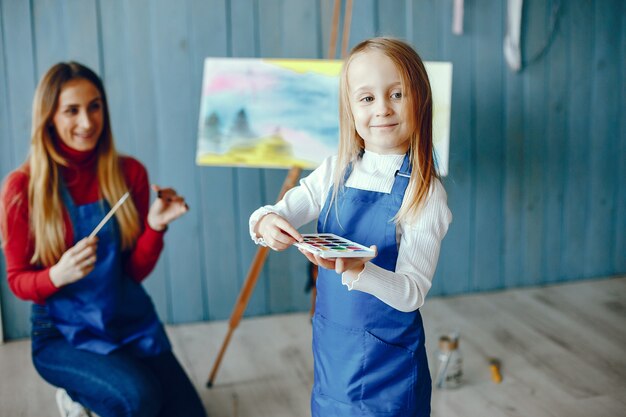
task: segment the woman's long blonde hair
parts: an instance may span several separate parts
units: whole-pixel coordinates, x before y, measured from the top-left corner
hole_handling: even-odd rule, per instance
[[[411,46],[400,40],[387,37],[378,37],[363,41],[355,46],[345,60],[340,79],[339,115],[340,129],[340,136],[338,156],[334,173],[331,203],[335,201],[344,184],[344,177],[349,164],[356,162],[360,158],[365,147],[364,141],[357,133],[350,103],[349,81],[347,75],[350,64],[358,54],[373,51],[381,52],[393,62],[401,77],[403,100],[406,100],[406,112],[403,116],[411,125],[411,133],[409,149],[412,171],[403,204],[394,218],[396,222],[407,220],[415,216],[426,199],[433,179],[437,177],[433,153],[432,130],[432,95],[428,76],[421,58]]]
[[[48,70],[41,80],[36,90],[33,102],[31,147],[26,164],[29,171],[28,200],[31,233],[34,238],[34,253],[31,259],[32,264],[50,266],[55,264],[67,248],[65,243],[64,208],[60,192],[60,174],[59,165],[68,166],[68,162],[59,152],[56,144],[58,140],[53,119],[58,107],[59,96],[65,84],[71,80],[83,79],[92,83],[100,93],[103,112],[103,130],[96,146],[97,158],[97,176],[101,194],[111,206],[128,190],[122,171],[119,156],[115,149],[110,124],[106,94],[101,80],[92,70],[76,62],[57,63]],[[123,250],[132,248],[140,232],[140,223],[137,210],[131,198],[114,214],[120,227],[121,245]]]

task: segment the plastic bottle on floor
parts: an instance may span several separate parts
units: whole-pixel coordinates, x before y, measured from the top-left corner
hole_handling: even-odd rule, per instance
[[[459,347],[459,334],[456,332],[452,334],[439,337],[439,347],[437,351],[437,372],[434,381],[435,387],[440,389],[457,388],[462,384],[462,356]]]

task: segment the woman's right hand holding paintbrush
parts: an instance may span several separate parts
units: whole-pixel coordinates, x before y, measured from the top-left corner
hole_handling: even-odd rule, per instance
[[[77,281],[83,278],[87,275],[94,269],[96,261],[96,254],[98,239],[97,237],[85,237],[64,253],[56,264],[51,267],[49,272],[50,278],[55,287],[59,288]]]

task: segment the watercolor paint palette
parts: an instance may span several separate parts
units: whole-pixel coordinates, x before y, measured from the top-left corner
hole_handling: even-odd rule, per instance
[[[304,242],[294,244],[296,246],[325,258],[354,257],[375,257],[375,252],[367,247],[334,234],[326,233],[319,234],[303,234]]]

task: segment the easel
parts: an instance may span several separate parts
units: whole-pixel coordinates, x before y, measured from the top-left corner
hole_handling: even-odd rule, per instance
[[[260,245],[250,267],[244,284],[239,294],[231,315],[229,322],[229,328],[221,347],[206,384],[207,388],[211,388],[224,355],[234,331],[238,326],[244,313],[270,249]],[[341,0],[334,0],[333,16],[328,55],[328,59],[333,59],[335,55],[340,12]],[[346,0],[346,5],[344,17],[342,40],[342,58],[346,53],[349,36],[352,11],[352,0]],[[280,191],[277,201],[280,201],[288,190],[294,187],[300,176],[301,172],[301,168],[297,167],[292,167],[289,171]]]

